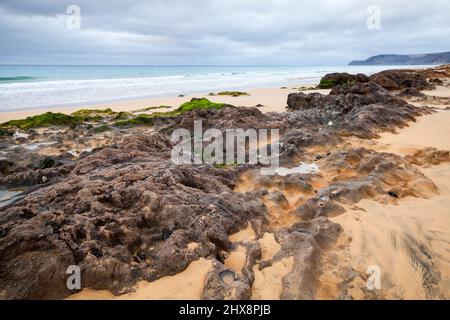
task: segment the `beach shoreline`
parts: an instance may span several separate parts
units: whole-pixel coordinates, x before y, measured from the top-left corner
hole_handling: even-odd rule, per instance
[[[250,95],[234,97],[230,96],[212,96],[208,94],[211,92],[202,92],[179,96],[167,96],[143,98],[121,100],[117,100],[101,103],[88,103],[76,104],[69,106],[56,106],[29,108],[11,111],[0,111],[0,123],[6,122],[12,120],[22,119],[47,112],[58,112],[66,114],[70,114],[81,109],[103,109],[110,108],[116,112],[124,111],[129,112],[148,107],[157,106],[169,106],[172,108],[167,110],[175,109],[183,103],[190,101],[193,98],[206,98],[213,102],[221,103],[225,103],[238,106],[253,107],[259,104],[262,112],[283,112],[286,105],[286,98],[289,93],[299,92],[298,88],[303,87],[314,88],[318,84],[300,84],[286,87],[278,87],[256,88],[244,91]],[[309,93],[316,92],[326,94],[330,91],[327,89],[312,89],[303,92]]]
[[[164,97],[117,104],[93,105],[65,120],[12,122],[2,132],[3,198],[6,224],[1,225],[0,241],[24,244],[24,251],[4,249],[13,258],[5,260],[5,289],[0,298],[111,299],[447,299],[450,294],[450,267],[447,246],[450,240],[448,208],[450,204],[450,65],[419,71],[386,71],[369,78],[361,75],[331,74],[327,79],[334,82],[332,89],[298,91],[297,87],[252,89],[240,96],[200,94],[182,97]],[[174,163],[171,158],[175,144],[170,138],[175,129],[191,130],[196,121],[203,121],[206,127],[218,130],[275,128],[280,130],[279,167],[290,172],[264,176],[258,166],[209,164],[193,165]],[[76,291],[66,286],[66,265],[78,264],[83,271],[83,287]],[[38,288],[28,281],[14,281],[23,273],[28,277],[26,262],[39,271],[41,278]],[[370,270],[378,270],[379,284],[375,289],[369,287]],[[159,108],[123,114],[117,112],[171,104],[171,109]],[[308,172],[292,170],[305,165],[317,168]],[[189,278],[191,290],[184,290]]]

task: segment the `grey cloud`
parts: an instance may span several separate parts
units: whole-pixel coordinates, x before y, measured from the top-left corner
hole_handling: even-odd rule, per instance
[[[388,0],[364,1],[334,0],[316,1],[274,0],[267,1],[249,0],[206,1],[202,0],[102,1],[3,0],[0,4],[0,63],[56,63],[99,64],[103,63],[162,64],[324,64],[343,64],[353,59],[360,59],[378,53],[409,53],[443,51],[449,50],[446,39],[450,37],[450,22],[448,15],[450,4],[448,0],[425,1]],[[65,10],[71,3],[80,6],[82,13],[82,30],[68,31],[64,24],[67,18]],[[377,4],[381,8],[382,30],[370,30],[366,28],[367,6]]]

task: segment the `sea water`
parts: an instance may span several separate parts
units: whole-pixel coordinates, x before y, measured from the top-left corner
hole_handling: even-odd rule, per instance
[[[385,69],[402,68],[406,66],[287,66],[48,66],[0,65],[0,111],[8,111],[38,107],[61,106],[74,106],[98,102],[104,102],[139,98],[165,96],[176,96],[181,94],[206,93],[221,90],[244,90],[253,88],[310,84],[318,83],[321,77],[328,73],[335,72],[364,73],[369,75]]]

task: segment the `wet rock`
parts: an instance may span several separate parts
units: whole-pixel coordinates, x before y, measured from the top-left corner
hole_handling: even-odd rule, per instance
[[[203,292],[203,299],[208,300],[248,300],[251,296],[251,285],[246,278],[227,268],[217,261],[214,266],[212,271],[209,272],[207,276]]]
[[[325,75],[320,81],[318,88],[323,89],[327,89],[332,88],[339,85],[349,85],[357,83],[361,83],[368,82],[369,78],[365,75],[363,74],[359,74],[353,75],[346,73],[332,73]]]
[[[405,98],[413,97],[417,97],[422,98],[427,96],[416,89],[412,88],[406,88],[402,90],[401,90],[399,94],[396,96],[403,97],[407,97]]]
[[[390,91],[396,90],[400,90],[406,88],[413,88],[419,90],[432,89],[433,87],[427,80],[426,78],[420,71],[404,69],[405,70],[386,70],[375,74],[370,76],[370,81],[374,82],[378,84],[386,89]]]
[[[194,127],[194,121],[202,121],[203,130],[211,128],[222,129],[234,129],[238,128],[243,129],[254,129],[275,127],[275,125],[271,125],[273,121],[267,115],[262,113],[259,109],[255,108],[241,107],[236,107],[228,105],[218,110],[212,109],[198,109],[187,112],[178,117],[171,119],[172,123],[169,127],[170,129],[163,130],[166,132],[170,132],[174,128],[185,128],[192,131]]]
[[[336,182],[330,183],[327,187],[323,188],[318,191],[317,197],[327,197],[331,200],[347,203],[356,203],[362,199],[368,198],[377,199],[385,195],[394,188],[399,188],[395,191],[399,197],[403,197],[407,195],[413,195],[419,197],[425,197],[436,192],[437,189],[433,182],[427,178],[402,157],[394,154],[386,153],[380,153],[363,148],[356,148],[348,150],[338,151],[329,156],[322,165],[323,170],[330,174]]]
[[[45,169],[53,167],[55,164],[55,160],[50,157],[45,157],[44,159],[40,161],[39,166],[40,169]]]
[[[0,238],[2,238],[6,236],[7,234],[7,230],[3,228],[0,227]]]
[[[433,79],[429,79],[430,84],[435,85],[444,85],[444,83],[441,79],[435,78],[431,78]]]
[[[396,198],[398,198],[398,194],[394,191],[390,191],[388,192],[389,196]]]
[[[319,217],[312,220],[299,222],[293,225],[290,229],[291,230],[299,231],[313,235],[314,239],[321,248],[326,248],[330,245],[334,244],[339,235],[342,231],[342,227],[339,225],[323,217]]]
[[[15,163],[9,160],[5,159],[1,159],[0,162],[0,178],[2,174],[4,176],[5,176],[15,171],[16,166]]]
[[[320,271],[317,267],[322,250],[321,246],[325,247],[336,240],[341,231],[340,226],[324,218],[318,218],[306,223],[299,223],[294,225],[290,228],[282,229],[276,232],[275,236],[277,241],[281,247],[280,251],[274,256],[273,263],[282,259],[291,257],[294,259],[293,268],[282,280],[282,290],[281,299],[297,300],[300,299],[314,299],[315,295],[315,284]]]
[[[394,127],[402,127],[409,121],[414,121],[414,118],[424,113],[425,111],[391,95],[388,91],[376,84],[370,82],[355,85],[351,87],[337,87],[330,95],[293,93],[288,96],[288,108],[291,112],[285,116],[285,125],[298,131],[295,135],[297,140],[300,138],[304,139],[308,137],[306,133],[301,136],[299,131],[310,131],[311,140],[319,139],[318,145],[323,140],[328,140],[328,143],[335,143],[339,137],[332,137],[337,133],[344,136],[353,135],[363,138],[372,138],[377,137],[376,131],[387,130],[392,131]],[[283,137],[288,138],[289,132]],[[331,121],[332,125],[328,125]]]
[[[5,298],[61,298],[70,294],[65,283],[67,265],[76,264],[83,270],[83,286],[95,289],[107,289],[117,294],[128,290],[140,279],[151,281],[167,275],[172,275],[184,270],[189,263],[201,257],[215,256],[217,250],[228,250],[232,247],[227,236],[245,228],[250,220],[256,225],[265,219],[267,209],[257,200],[248,195],[231,192],[233,172],[220,170],[210,166],[177,166],[170,161],[171,144],[166,136],[157,134],[149,136],[132,136],[115,148],[105,148],[79,160],[71,171],[58,182],[54,182],[31,193],[18,203],[6,209],[0,218],[0,226],[10,231],[0,241],[0,285],[6,293]],[[43,173],[51,179],[54,168],[38,171],[33,178],[41,178]],[[136,252],[140,252],[147,258],[139,264],[134,263]],[[197,242],[200,246],[194,251],[189,250],[185,244],[190,242]],[[20,268],[13,268],[16,262],[20,260]],[[33,267],[32,271],[25,264]]]
[[[0,128],[0,139],[3,139],[12,137],[14,135],[14,131],[11,129],[4,128]]]
[[[307,200],[307,202],[298,207],[294,212],[296,214],[302,219],[307,220],[316,219],[314,218],[325,216],[334,216],[345,212],[345,209],[327,196],[317,196]]]

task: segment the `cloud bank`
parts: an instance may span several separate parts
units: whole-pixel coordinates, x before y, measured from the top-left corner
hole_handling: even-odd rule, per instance
[[[364,1],[331,0],[315,1],[276,0],[197,0],[105,1],[3,0],[0,4],[0,64],[199,64],[239,64],[340,65],[356,59],[364,59],[372,55],[384,53],[417,53],[449,51],[450,25],[450,2],[446,0],[426,1],[389,0]],[[67,24],[68,15],[65,10],[72,4],[81,8],[81,29],[69,31]],[[380,9],[381,29],[369,29],[366,23],[369,16],[366,9],[373,4]]]

